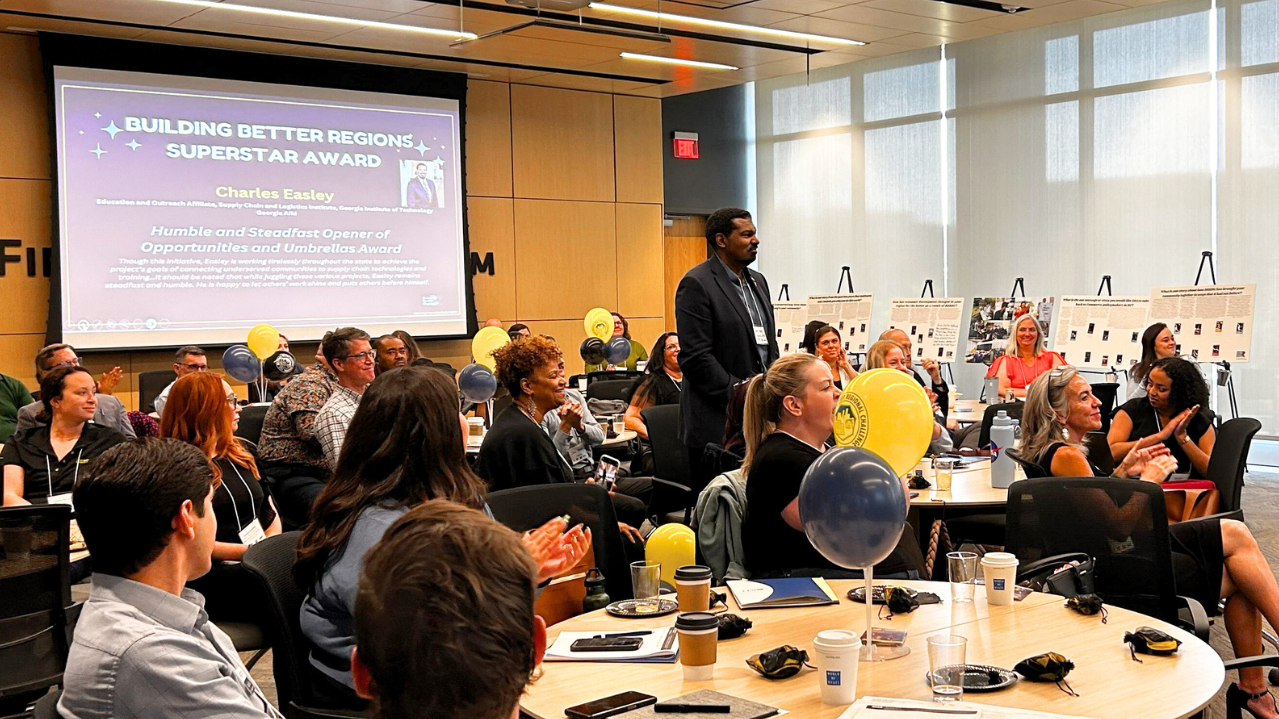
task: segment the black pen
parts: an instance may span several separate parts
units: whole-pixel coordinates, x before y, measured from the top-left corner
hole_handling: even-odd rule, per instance
[[[731,705],[723,704],[692,704],[670,703],[659,703],[652,706],[655,713],[720,713],[727,714],[731,712]]]
[[[867,708],[871,710],[894,711],[908,711],[926,713],[945,714],[968,715],[973,715],[978,714],[978,710],[966,710],[912,707],[904,707],[880,705],[869,705]]]

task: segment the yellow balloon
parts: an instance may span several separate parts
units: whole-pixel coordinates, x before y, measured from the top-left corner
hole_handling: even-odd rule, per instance
[[[931,440],[934,421],[930,402],[924,390],[912,376],[893,368],[880,368],[863,372],[843,390],[835,412],[834,433],[838,445],[864,448],[884,459],[898,476],[903,476],[912,470],[924,455]]]
[[[484,366],[491,371],[495,371],[495,362],[491,353],[509,343],[510,339],[506,331],[499,327],[488,326],[481,329],[473,338],[471,353],[476,363]]]
[[[585,331],[588,337],[596,337],[602,340],[606,341],[613,336],[613,318],[611,312],[603,308],[594,308],[587,313],[584,322]]]
[[[253,327],[249,332],[246,343],[251,352],[260,360],[264,360],[278,351],[280,339],[279,332],[272,326],[265,324],[260,324]]]
[[[661,526],[651,533],[645,545],[645,559],[651,563],[657,562],[661,565],[660,580],[674,588],[675,585],[675,572],[679,567],[696,564],[696,537],[692,529],[680,523],[669,523]]]

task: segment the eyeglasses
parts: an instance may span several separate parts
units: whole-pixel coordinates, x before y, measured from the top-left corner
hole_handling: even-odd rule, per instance
[[[206,371],[208,368],[207,364],[183,364],[181,366],[188,370],[196,372]]]
[[[50,370],[64,367],[81,366],[81,361],[79,357],[73,357],[72,359],[54,364],[50,367]]]
[[[234,393],[227,396],[226,399],[227,402],[230,407],[234,408],[238,406],[238,397]]]
[[[337,359],[342,360],[354,360],[358,362],[361,362],[365,360],[375,360],[377,356],[377,352],[374,350],[370,350],[364,352],[345,356]]]

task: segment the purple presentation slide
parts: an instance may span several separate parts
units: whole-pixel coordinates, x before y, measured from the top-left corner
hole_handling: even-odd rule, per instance
[[[464,334],[466,327],[459,114],[456,101],[437,99],[57,67],[55,79],[64,340],[85,348],[242,342],[250,326],[266,321],[294,339],[314,339],[336,326],[354,325],[375,333],[403,327],[418,336]]]

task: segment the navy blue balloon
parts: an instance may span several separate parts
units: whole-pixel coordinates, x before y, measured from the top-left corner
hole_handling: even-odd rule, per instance
[[[476,364],[470,364],[463,368],[457,376],[458,387],[463,395],[468,401],[476,404],[485,402],[493,397],[497,389],[497,381],[492,371],[482,365]]]
[[[887,463],[877,455],[865,449],[853,447],[838,447],[822,454],[807,470],[798,494],[800,516],[808,540],[826,559],[839,566],[852,569],[872,566],[888,557],[896,546],[906,523],[907,502],[902,483]]]
[[[600,339],[596,337],[588,337],[581,343],[579,351],[582,358],[587,364],[596,365],[605,363],[606,359],[606,348],[604,342]]]
[[[242,382],[250,382],[255,380],[261,372],[261,362],[250,350],[246,345],[234,345],[225,351],[223,357],[223,369],[230,376]]]
[[[612,338],[608,341],[605,354],[609,364],[620,365],[626,362],[630,355],[631,349],[631,341],[624,337],[618,336]]]
[[[293,375],[297,366],[296,359],[287,351],[280,350],[274,353],[263,362],[263,375],[269,380],[278,382],[287,379]]]

